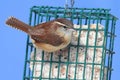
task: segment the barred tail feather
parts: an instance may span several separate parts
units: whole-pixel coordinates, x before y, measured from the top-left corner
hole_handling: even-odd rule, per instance
[[[27,33],[29,33],[29,29],[32,28],[32,27],[17,19],[13,17],[9,17],[11,18],[7,19],[6,24],[11,26],[12,27],[16,29],[18,29]]]

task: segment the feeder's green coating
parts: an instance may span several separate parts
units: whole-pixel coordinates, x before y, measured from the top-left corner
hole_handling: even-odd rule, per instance
[[[80,80],[86,80],[85,77],[86,73],[85,73],[87,64],[92,66],[92,74],[89,80],[93,80],[94,70],[94,66],[100,65],[100,76],[99,80],[104,80],[105,77],[106,79],[107,80],[111,80],[112,66],[112,62],[113,54],[115,53],[113,50],[114,45],[115,29],[116,22],[117,18],[111,14],[110,13],[110,9],[96,8],[70,8],[66,9],[62,7],[58,7],[40,6],[33,6],[30,10],[29,25],[33,26],[39,24],[39,23],[49,21],[53,19],[60,18],[66,18],[70,20],[74,23],[80,25],[80,28],[75,30],[79,31],[78,40],[78,41],[77,45],[70,45],[68,52],[68,56],[67,61],[63,62],[62,60],[61,62],[61,55],[59,56],[59,60],[54,62],[52,57],[55,54],[51,53],[49,61],[45,60],[44,59],[44,50],[42,53],[42,60],[36,60],[36,50],[33,46],[29,39],[29,35],[27,38],[26,53],[25,60],[24,71],[23,80],[31,80],[35,79],[44,80],[67,80],[68,70],[69,65],[75,64],[75,66],[74,79],[69,79],[72,80],[78,80],[76,77],[77,65],[80,64],[84,65],[84,67],[82,77],[84,77]],[[36,77],[32,74],[34,73],[35,62],[41,62],[41,66],[40,73],[41,75],[43,72],[43,65],[46,61],[47,62],[50,64],[49,77],[43,78],[42,76]],[[90,24],[96,23],[96,29],[95,42],[94,44],[96,45],[93,46],[88,45],[89,39],[88,39],[90,30],[91,31],[95,31],[95,29],[90,29]],[[80,41],[80,37],[81,33],[82,30],[87,31],[88,31],[87,34],[86,45],[83,46],[79,45]],[[97,41],[98,31],[102,31],[104,32],[104,36],[103,45],[101,46],[97,46],[96,43]],[[69,60],[70,56],[70,48],[72,47],[76,47],[77,51],[76,52],[76,62],[72,62]],[[78,58],[79,48],[81,47],[85,47],[85,51],[84,62],[78,62]],[[102,50],[102,56],[101,63],[95,63],[96,50],[97,48],[101,48]],[[51,78],[52,64],[54,63],[58,64],[58,71],[57,78]],[[60,68],[60,64],[62,63],[66,65],[66,78],[60,78],[59,76]],[[93,48],[94,50],[94,52],[92,62],[86,62],[87,57],[87,52],[88,48]],[[32,61],[30,58],[31,53],[34,49],[35,53],[34,51],[34,58]],[[99,23],[103,25],[104,25],[104,29],[99,29],[98,26]],[[81,29],[82,24],[83,25],[88,25],[88,29]],[[31,62],[33,62],[32,71],[29,69],[30,63]],[[107,71],[107,75],[104,75],[105,68]]]

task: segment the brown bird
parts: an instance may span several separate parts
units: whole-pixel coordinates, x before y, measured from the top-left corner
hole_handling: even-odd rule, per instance
[[[34,27],[24,23],[24,22],[21,21],[13,17],[10,17],[6,22],[6,24],[12,26],[12,27],[20,30],[26,33],[31,37],[32,41],[32,42],[36,48],[38,48],[42,49],[47,52],[52,52],[57,51],[64,48],[68,46],[71,41],[72,33],[74,31],[73,24],[72,22],[66,19],[62,18],[57,19],[49,21],[49,22],[42,23],[35,26]]]

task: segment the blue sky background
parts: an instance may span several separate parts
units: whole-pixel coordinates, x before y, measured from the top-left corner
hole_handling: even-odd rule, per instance
[[[10,16],[14,16],[27,23],[28,23],[29,17],[29,11],[31,7],[35,5],[42,6],[42,5],[47,6],[45,5],[52,6],[64,6],[65,2],[65,0],[1,0],[0,3],[0,64],[0,80],[22,80],[23,75],[24,63],[25,54],[26,46],[26,39],[27,35],[24,33],[11,28],[5,25],[5,20]],[[118,0],[75,0],[75,4],[74,7],[85,8],[106,8],[111,9],[111,13],[120,18],[120,1]],[[110,80],[120,80],[120,25],[120,20],[118,20],[117,23],[116,28],[116,32],[117,36],[115,40],[115,46],[114,50],[116,53],[113,58],[113,66],[114,70],[112,73],[112,79]],[[69,1],[71,0],[67,0]]]

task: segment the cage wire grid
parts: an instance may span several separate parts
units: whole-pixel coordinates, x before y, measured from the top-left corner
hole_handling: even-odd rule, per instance
[[[75,29],[79,32],[77,44],[75,45],[70,44],[69,49],[68,47],[67,57],[66,61],[62,61],[62,57],[60,54],[57,61],[53,60],[53,55],[54,57],[55,53],[45,53],[43,50],[41,53],[41,59],[39,60],[36,59],[37,55],[37,51],[36,49],[31,42],[29,35],[27,38],[26,51],[25,61],[24,70],[23,80],[92,80],[96,80],[94,75],[95,75],[95,67],[98,66],[99,66],[99,77],[97,80],[111,80],[112,66],[112,61],[113,55],[115,52],[113,51],[115,34],[115,27],[117,18],[111,14],[110,13],[110,9],[96,8],[70,8],[66,9],[62,7],[58,7],[40,6],[33,6],[30,10],[29,25],[33,26],[43,22],[49,21],[58,18],[66,18],[70,20],[75,24],[80,25],[78,26],[80,27]],[[82,31],[87,31],[86,37],[87,36],[85,45],[80,45],[80,36]],[[89,35],[91,31],[94,31],[96,33],[95,38],[94,45],[89,45]],[[49,72],[48,77],[42,77],[44,65],[45,63],[49,63]],[[97,44],[98,31],[99,32],[101,31],[104,33],[103,38],[103,44],[99,46]],[[76,56],[75,61],[70,61],[70,57],[71,53],[70,49],[73,47],[75,47],[76,48],[75,55]],[[34,74],[35,72],[34,70],[36,63],[41,63],[38,65],[41,65],[39,73],[42,74],[36,77]],[[78,61],[79,57],[79,52],[81,47],[84,47],[85,51],[84,53],[84,57],[83,61]],[[101,61],[98,63],[96,63],[96,49],[101,49]],[[60,77],[60,73],[61,69],[60,65],[63,64],[66,66],[65,77],[63,78]],[[93,53],[92,60],[91,62],[87,61],[88,49],[91,48],[93,49]],[[51,75],[52,73],[52,68],[53,64],[57,64],[57,76],[53,78]],[[76,73],[77,75],[78,66],[81,65],[83,66],[82,71],[82,78],[80,78],[78,79]],[[74,65],[74,70],[73,74],[74,76],[73,78],[69,78],[69,73],[68,75],[70,65]],[[87,66],[91,66],[91,74],[89,77],[89,79],[85,77],[87,76],[86,73]],[[92,24],[96,24],[96,29],[91,29],[90,26]],[[46,60],[44,58],[46,54],[49,54],[49,58],[50,59]],[[101,29],[98,28],[99,24],[101,24],[105,27]],[[88,25],[88,27],[89,28],[85,29],[81,27],[83,25]],[[34,56],[32,60],[31,58],[31,55],[33,51]],[[32,71],[30,68],[30,64],[32,61]]]

